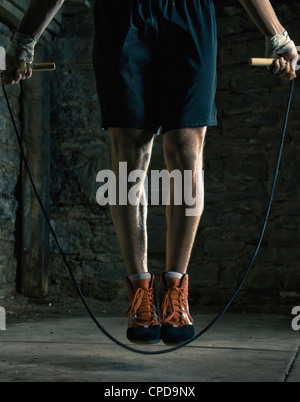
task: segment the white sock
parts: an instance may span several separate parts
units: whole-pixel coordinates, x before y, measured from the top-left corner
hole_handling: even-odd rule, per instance
[[[137,280],[149,279],[151,278],[151,274],[147,272],[143,272],[145,273],[140,273],[131,275],[128,277],[131,282]]]
[[[166,277],[173,278],[181,279],[183,275],[182,273],[174,271],[170,271],[166,273]]]

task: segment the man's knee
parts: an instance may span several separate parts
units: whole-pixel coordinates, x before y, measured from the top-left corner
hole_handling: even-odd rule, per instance
[[[153,139],[153,133],[143,130],[132,129],[124,128],[110,128],[109,131],[111,142],[111,154],[113,163],[123,162],[127,162],[130,168],[134,169],[143,168],[144,164],[147,164],[150,158],[152,149]]]
[[[199,169],[199,163],[202,163],[204,143],[206,131],[206,127],[200,127],[196,128],[188,128],[173,130],[164,134],[164,153],[167,165],[171,166],[175,169],[188,170],[192,170]]]

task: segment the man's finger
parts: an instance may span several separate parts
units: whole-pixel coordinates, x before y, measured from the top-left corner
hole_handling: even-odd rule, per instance
[[[273,63],[273,65],[271,69],[271,70],[273,74],[278,75],[280,70],[280,63],[278,59],[276,59]]]
[[[32,77],[32,68],[28,65],[27,71],[26,78],[29,79]]]
[[[21,71],[22,76],[22,80],[28,79],[27,78],[27,74],[28,70],[27,65],[26,63],[22,72]]]
[[[22,74],[18,72],[16,72],[14,78],[14,84],[16,84],[20,82],[22,78]]]
[[[282,69],[281,77],[284,78],[288,79],[290,78],[290,74],[291,70],[290,62],[287,61],[283,70]]]
[[[280,71],[279,73],[284,71],[286,69],[288,62],[282,57],[281,56],[279,60],[280,66]]]

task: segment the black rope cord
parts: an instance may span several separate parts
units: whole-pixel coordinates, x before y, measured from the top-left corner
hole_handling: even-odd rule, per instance
[[[252,268],[262,242],[269,217],[274,197],[279,171],[285,139],[288,120],[292,99],[294,87],[294,78],[291,83],[289,96],[286,111],[281,138],[277,160],[274,177],[266,213],[262,228],[259,236],[258,243],[255,250],[249,265],[243,276],[241,281],[233,295],[219,314],[202,330],[191,339],[173,347],[157,351],[147,351],[134,348],[123,343],[110,334],[100,323],[94,315],[87,302],[73,273],[72,269],[64,251],[61,246],[36,187],[29,166],[22,144],[21,138],[14,118],[6,90],[4,84],[2,86],[8,109],[11,118],[15,133],[17,137],[22,157],[34,191],[48,226],[52,234],[76,289],[89,315],[101,332],[117,345],[127,350],[138,354],[151,355],[156,355],[169,353],[177,350],[193,342],[207,332],[225,313],[229,308],[241,289],[247,278]]]

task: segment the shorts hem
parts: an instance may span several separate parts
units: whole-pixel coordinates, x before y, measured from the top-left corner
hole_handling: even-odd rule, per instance
[[[125,128],[129,128],[148,131],[152,132],[157,135],[158,133],[163,134],[169,131],[178,129],[182,128],[203,127],[209,127],[218,125],[217,118],[212,119],[203,121],[195,121],[181,122],[155,126],[151,126],[147,124],[134,123],[127,121],[111,122],[104,124],[102,124],[101,129],[107,131],[109,127]]]
[[[216,126],[218,125],[217,120],[216,118],[212,119],[203,121],[194,121],[184,122],[176,124],[171,124],[163,125],[162,128],[162,134],[163,134],[169,131],[178,129],[183,128],[202,127],[207,127]]]
[[[109,127],[124,128],[129,128],[148,131],[155,133],[154,134],[158,132],[160,128],[160,126],[154,126],[156,127],[147,124],[135,123],[134,123],[127,121],[120,121],[118,122],[109,122],[105,124],[103,123],[101,127],[101,129],[107,131]]]

